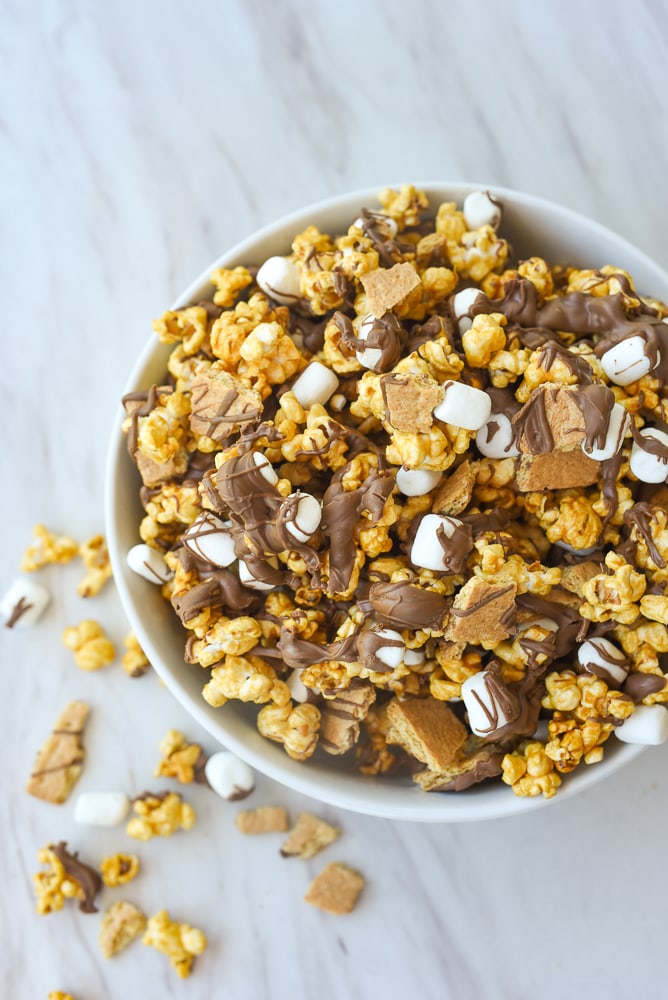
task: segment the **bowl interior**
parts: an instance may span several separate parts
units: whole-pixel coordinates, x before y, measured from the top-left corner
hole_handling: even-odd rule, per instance
[[[266,775],[322,802],[372,815],[404,820],[460,822],[518,814],[545,804],[544,798],[517,798],[505,784],[481,785],[459,794],[425,794],[409,780],[369,778],[344,769],[339,760],[320,751],[304,765],[290,759],[280,746],[261,737],[254,726],[256,707],[234,702],[214,710],[200,695],[206,676],[199,667],[183,663],[184,633],[169,604],[162,599],[158,588],[129,570],[124,555],[139,541],[138,528],[143,512],[138,498],[140,478],[128,454],[121,426],[124,415],[120,407],[109,446],[106,479],[106,528],[115,580],[129,622],[159,676],[188,712],[221,744],[233,751]],[[610,263],[630,271],[640,292],[668,300],[668,275],[641,251],[602,226],[563,207],[490,184],[491,192],[505,204],[501,232],[512,244],[515,260],[539,254],[552,263],[568,263],[583,267],[598,267]],[[306,208],[256,233],[221,256],[177,299],[174,309],[205,296],[210,288],[208,276],[215,267],[243,264],[259,265],[270,255],[288,253],[293,235],[312,223],[324,232],[337,233],[345,229],[362,207],[379,208],[375,189],[360,191]],[[585,789],[639,754],[645,748],[623,744],[611,738],[606,745],[604,761],[590,768],[582,767],[566,778],[553,803]],[[171,347],[150,339],[130,376],[126,390],[144,389],[163,380]],[[480,184],[421,184],[434,207],[442,201],[460,201]]]

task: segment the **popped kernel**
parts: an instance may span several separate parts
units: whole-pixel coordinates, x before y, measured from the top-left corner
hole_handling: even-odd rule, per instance
[[[257,718],[257,726],[260,733],[267,738],[282,744],[287,754],[293,759],[302,761],[308,759],[314,753],[318,739],[321,715],[317,706],[306,703],[294,706],[289,702],[283,705],[265,705],[260,711]]]
[[[79,545],[79,553],[88,571],[77,587],[77,591],[80,596],[85,598],[97,595],[112,575],[112,569],[106,539],[101,535],[97,535]]]
[[[137,638],[132,630],[125,636],[124,643],[126,651],[122,656],[121,660],[123,668],[129,677],[136,678],[142,676],[150,669],[151,665],[146,655],[141,647]]]
[[[172,792],[157,794],[147,793],[133,800],[132,805],[136,816],[130,819],[126,827],[127,834],[135,839],[146,841],[155,836],[171,836],[180,829],[189,830],[194,826],[196,819],[195,810],[187,803],[182,801],[179,794]]]
[[[67,627],[62,634],[62,639],[65,646],[74,652],[75,662],[80,669],[88,671],[96,670],[113,662],[117,653],[113,643],[107,636],[100,624],[94,620],[87,619],[74,626]]]
[[[545,752],[545,745],[537,741],[521,743],[518,749],[504,756],[502,762],[502,780],[512,787],[513,792],[520,797],[532,797],[542,794],[546,798],[553,797],[561,783],[561,777],[555,771],[555,764]]]
[[[195,957],[203,953],[207,945],[207,939],[202,931],[186,923],[179,923],[171,919],[167,910],[162,910],[148,919],[141,943],[153,947],[167,956],[172,967],[180,978],[186,978],[190,976]]]
[[[172,777],[184,784],[189,784],[196,780],[198,771],[203,765],[206,759],[200,744],[188,744],[183,733],[172,728],[164,735],[159,748],[163,757],[154,772],[154,776]]]
[[[138,875],[140,863],[136,855],[124,853],[117,853],[105,857],[100,864],[100,871],[104,885],[111,888],[126,884]]]
[[[65,564],[72,560],[79,552],[79,545],[71,538],[50,532],[43,524],[36,524],[33,529],[33,542],[26,550],[23,555],[20,566],[21,570],[25,572],[32,572],[52,563]]]

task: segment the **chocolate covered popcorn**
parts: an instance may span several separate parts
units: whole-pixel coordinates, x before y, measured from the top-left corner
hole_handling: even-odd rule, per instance
[[[126,397],[128,449],[140,472],[143,519],[127,563],[170,602],[184,629],[184,669],[202,671],[203,698],[215,708],[232,701],[251,703],[259,732],[300,762],[325,752],[363,775],[409,775],[426,791],[461,791],[481,781],[505,781],[517,795],[553,795],[570,770],[600,761],[611,733],[629,742],[661,743],[668,735],[667,693],[661,658],[668,650],[668,531],[666,524],[668,437],[664,385],[668,377],[668,308],[635,288],[632,276],[604,260],[585,270],[536,255],[518,262],[503,235],[503,207],[491,192],[473,191],[462,204],[430,205],[424,193],[408,185],[380,193],[381,212],[361,206],[346,232],[327,234],[312,226],[295,235],[290,251],[254,267],[219,268],[212,276],[211,298],[165,313],[154,329],[171,350],[163,384],[143,387]]]

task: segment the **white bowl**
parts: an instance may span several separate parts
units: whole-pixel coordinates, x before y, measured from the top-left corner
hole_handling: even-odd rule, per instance
[[[233,701],[220,708],[209,707],[200,694],[205,674],[199,666],[183,663],[184,632],[173,611],[154,586],[127,568],[125,553],[138,541],[138,526],[143,513],[138,498],[140,478],[129,456],[121,426],[124,414],[120,411],[113,430],[107,464],[106,493],[106,528],[115,580],[126,616],[157,673],[181,704],[215,739],[272,779],[325,803],[378,817],[425,822],[463,822],[520,814],[546,804],[558,802],[596,783],[642,752],[644,748],[620,743],[612,736],[605,745],[605,760],[589,767],[583,765],[567,776],[554,799],[516,797],[509,787],[498,782],[480,785],[461,793],[425,793],[408,779],[371,778],[344,770],[336,758],[320,753],[303,765],[289,758],[281,746],[260,736],[253,724],[257,709]],[[504,211],[501,234],[511,241],[515,259],[539,254],[552,263],[569,263],[583,267],[595,267],[610,263],[630,271],[641,293],[668,300],[668,275],[640,250],[599,224],[565,208],[535,197],[489,184],[489,189],[503,201]],[[310,223],[333,235],[345,230],[362,206],[378,206],[376,189],[355,192],[312,205],[259,231],[223,254],[180,296],[172,308],[179,308],[210,294],[209,274],[215,267],[260,264],[271,255],[288,253],[292,237]],[[127,392],[162,383],[171,346],[162,345],[153,337],[142,352],[127,385]],[[432,207],[445,200],[461,203],[466,195],[482,186],[460,183],[430,183],[417,185],[427,193]]]

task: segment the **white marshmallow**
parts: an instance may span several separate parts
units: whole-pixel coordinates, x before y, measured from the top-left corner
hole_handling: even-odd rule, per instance
[[[382,350],[379,348],[365,348],[360,351],[356,351],[356,357],[359,363],[364,367],[370,370],[374,370],[376,365],[379,363],[382,357]],[[371,313],[362,320],[358,333],[358,338],[365,342],[376,319]]]
[[[274,589],[274,585],[257,579],[253,576],[248,566],[243,560],[239,559],[238,564],[238,574],[240,582],[247,588],[262,591],[268,591]],[[275,561],[271,561],[275,564]]]
[[[26,577],[18,577],[12,583],[0,603],[0,612],[7,626],[19,628],[28,628],[34,626],[50,602],[52,596],[46,587]]]
[[[309,689],[305,686],[301,680],[301,669],[293,669],[286,681],[292,700],[298,703],[303,703],[307,701],[311,693]]]
[[[330,398],[339,386],[339,379],[333,371],[318,361],[311,361],[299,376],[292,386],[292,392],[305,410],[315,404],[324,405]]]
[[[504,713],[494,697],[493,689],[489,688],[486,682],[488,671],[484,670],[467,678],[462,685],[461,693],[468,715],[470,727],[473,733],[479,736],[488,735],[503,726],[511,720],[511,716]]]
[[[581,667],[588,672],[595,673],[590,669],[592,665],[602,668],[609,674],[617,685],[622,685],[629,674],[628,661],[623,652],[613,643],[603,637],[595,637],[581,643],[577,651],[577,658]]]
[[[582,557],[590,555],[595,552],[600,550],[600,546],[595,546],[579,549],[561,540],[557,540],[554,544],[558,547],[568,552],[575,553]]]
[[[650,359],[647,354],[645,339],[639,335],[634,335],[623,339],[603,354],[600,360],[603,369],[610,380],[617,385],[624,386],[628,385],[649,373],[652,369]],[[657,356],[657,365],[661,357]]]
[[[131,570],[154,584],[162,584],[171,579],[174,575],[167,565],[161,553],[145,544],[137,544],[128,551],[126,558],[127,564]]]
[[[253,452],[253,459],[255,464],[265,479],[272,485],[277,485],[279,478],[269,460],[264,455],[259,452]]]
[[[348,401],[345,395],[341,393],[337,393],[330,398],[329,403],[330,409],[336,412],[341,412],[347,405]]]
[[[406,496],[420,496],[425,495],[432,491],[438,484],[442,476],[442,472],[437,472],[424,469],[405,469],[402,467],[397,470],[396,477],[396,483],[401,493]]]
[[[382,627],[374,629],[376,636],[395,642],[401,643],[401,645],[394,645],[382,646],[376,649],[375,653],[375,657],[387,666],[394,669],[404,662],[404,656],[406,651],[401,634],[394,630]]]
[[[465,199],[463,205],[463,213],[468,228],[472,230],[477,229],[484,225],[489,225],[496,229],[500,225],[502,214],[501,207],[492,197],[488,191],[476,191],[469,194]]]
[[[123,822],[126,817],[130,807],[130,801],[124,793],[114,792],[91,792],[80,794],[77,798],[74,810],[74,822],[84,825],[104,827],[111,827],[116,826]]]
[[[452,537],[458,527],[462,527],[462,522],[456,518],[427,513],[421,520],[412,545],[410,559],[415,565],[428,569],[442,572],[447,570],[447,566],[442,548],[438,538],[438,533],[441,528],[447,538]]]
[[[642,482],[656,484],[666,481],[668,474],[668,464],[659,456],[654,455],[644,449],[634,439],[630,457],[630,468],[633,474]],[[644,428],[639,432],[641,437],[652,437],[668,447],[668,434],[656,428]]]
[[[368,212],[372,219],[376,224],[382,236],[386,239],[393,239],[397,236],[398,228],[396,221],[390,217],[382,213],[376,212]],[[362,218],[358,217],[353,224],[356,227],[362,229],[364,224]]]
[[[668,739],[668,711],[662,704],[646,705],[641,704],[636,706],[633,714],[614,730],[616,736],[620,741],[631,744],[646,745],[660,745]]]
[[[482,390],[461,382],[445,382],[444,387],[444,398],[433,411],[434,417],[439,420],[467,430],[478,431],[488,420],[491,413],[492,404],[490,396]]]
[[[280,256],[274,256],[267,259],[258,270],[256,278],[257,284],[266,294],[279,303],[287,305],[293,304],[300,296],[300,278],[298,269],[294,262],[288,258]]]
[[[287,529],[298,541],[307,542],[320,525],[322,514],[322,509],[319,501],[310,494],[298,492],[288,495],[288,500],[299,498],[294,519],[286,524]]]
[[[628,412],[621,403],[615,403],[611,411],[608,427],[604,444],[602,448],[594,447],[591,451],[586,448],[584,439],[581,446],[584,453],[595,461],[606,461],[618,454],[622,446],[625,435],[629,427],[630,419]]]
[[[519,451],[514,444],[514,431],[511,421],[505,414],[493,412],[483,426],[477,431],[475,441],[479,451],[486,457],[495,459],[512,458],[519,456]]]
[[[480,289],[473,287],[469,287],[458,291],[453,297],[451,301],[452,308],[454,315],[458,322],[460,333],[466,332],[472,325],[472,319],[468,314],[471,308],[482,293]]]
[[[186,547],[197,556],[216,566],[225,567],[235,561],[234,540],[229,530],[230,524],[224,522],[212,513],[207,511],[198,516],[191,526],[184,532],[183,541]]]
[[[244,798],[252,792],[255,786],[254,772],[251,767],[231,752],[227,751],[219,751],[208,758],[204,770],[207,781],[213,790],[222,798],[233,801]]]
[[[425,661],[426,655],[423,648],[415,649],[409,649],[407,648],[404,654],[403,661],[406,666],[417,666],[421,664]]]

